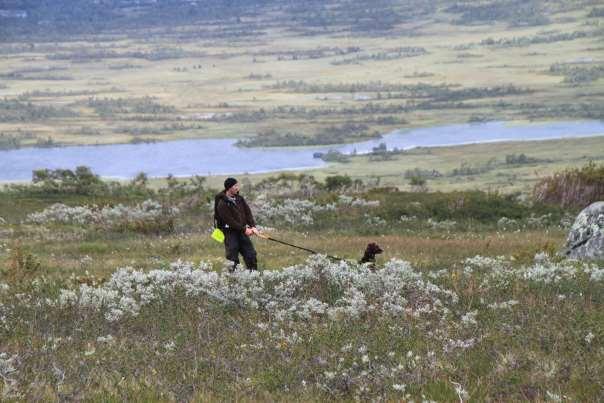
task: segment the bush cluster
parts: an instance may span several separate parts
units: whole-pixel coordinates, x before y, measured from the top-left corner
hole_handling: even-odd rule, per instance
[[[570,168],[541,179],[535,186],[533,192],[534,199],[539,202],[553,204],[566,208],[583,208],[592,203],[604,199],[604,165],[597,165],[593,162],[592,162],[581,168]]]
[[[70,207],[63,204],[55,204],[42,211],[28,215],[26,221],[37,224],[53,223],[92,226],[107,230],[122,231],[130,231],[144,233],[153,233],[172,232],[174,228],[174,221],[179,212],[179,208],[163,206],[155,200],[147,200],[133,207],[121,205],[100,207],[96,206],[82,206]]]

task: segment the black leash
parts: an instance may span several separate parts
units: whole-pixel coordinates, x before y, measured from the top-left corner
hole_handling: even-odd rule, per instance
[[[313,254],[320,254],[320,253],[311,249],[306,248],[299,246],[280,240],[264,235],[260,235],[260,237],[268,240],[283,244],[292,247],[300,249],[309,252]],[[333,260],[340,261],[345,260],[334,256],[326,255],[326,257]]]

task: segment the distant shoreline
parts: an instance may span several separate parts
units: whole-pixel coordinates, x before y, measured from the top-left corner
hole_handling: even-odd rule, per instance
[[[504,149],[506,145],[530,142],[553,142],[574,139],[578,140],[604,136],[604,131],[588,135],[551,138],[502,139],[488,139],[481,141],[471,141],[455,144],[448,144],[444,143],[429,145],[418,145],[405,149],[410,152],[414,149],[457,149],[457,148],[483,144],[498,144]],[[254,169],[224,171],[212,170],[204,173],[200,172],[196,174],[172,173],[173,176],[179,178],[189,178],[197,175],[207,177],[221,177],[228,174],[239,175],[263,175],[282,172],[300,172],[312,170],[320,170],[334,165],[334,164],[316,161],[315,165],[309,166],[304,164],[295,166],[263,169],[254,170]],[[95,173],[99,174],[104,179],[108,180],[125,181],[130,180],[133,176],[108,175],[98,172],[92,167],[91,167]],[[16,179],[0,179],[0,184],[8,184],[31,183],[31,179],[21,178]],[[156,174],[142,170],[151,178],[161,180],[169,175]],[[277,150],[269,150],[272,151],[300,151],[299,148],[286,147],[282,147]],[[312,154],[312,147],[303,147],[306,153]],[[362,151],[357,154],[360,157],[369,155]],[[48,166],[35,169],[55,169],[57,168]],[[231,144],[234,140],[221,139]],[[62,166],[62,168],[70,169],[75,167]],[[259,150],[248,149],[250,152]]]

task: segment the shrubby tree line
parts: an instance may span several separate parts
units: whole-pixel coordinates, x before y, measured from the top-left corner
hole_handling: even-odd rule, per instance
[[[362,61],[377,61],[394,60],[404,58],[415,57],[424,55],[428,53],[424,47],[400,47],[398,48],[392,49],[381,52],[369,54],[360,54],[352,58],[348,58],[337,60],[331,62],[332,65],[339,65],[356,64]]]
[[[376,99],[430,99],[434,101],[450,101],[479,98],[529,94],[533,92],[530,88],[519,87],[512,84],[489,87],[480,87],[458,88],[454,85],[450,84],[435,85],[423,83],[409,85],[405,84],[388,84],[380,81],[364,83],[316,84],[310,84],[303,81],[288,80],[290,81],[279,81],[268,88],[303,93],[346,93],[371,92],[376,93]]]
[[[590,102],[580,102],[557,104],[548,105],[544,104],[528,103],[524,103],[514,106],[521,114],[530,119],[540,119],[553,117],[558,118],[564,117],[567,118],[579,118],[599,120],[604,120],[604,102],[595,99]]]
[[[319,130],[311,136],[291,132],[281,133],[274,128],[259,132],[255,137],[239,140],[235,145],[247,147],[293,146],[322,145],[352,142],[365,139],[380,137],[379,132],[369,133],[369,127],[365,124],[358,124],[349,122],[339,126],[331,125]]]
[[[593,8],[588,15],[589,18],[597,18],[604,17],[604,8]]]
[[[105,93],[115,93],[124,92],[124,90],[116,87],[112,87],[108,89],[88,90],[65,90],[61,91],[49,90],[35,90],[27,91],[18,95],[16,98],[19,101],[28,101],[32,98],[44,98],[65,97],[88,96],[93,96]]]
[[[56,118],[64,118],[77,117],[80,115],[71,108],[51,106],[36,104],[30,101],[23,102],[15,99],[3,98],[5,99],[0,99],[0,122],[20,122],[35,121]]]
[[[545,35],[526,36],[522,37],[504,38],[497,39],[489,38],[482,40],[479,44],[483,46],[512,47],[522,47],[537,44],[542,44],[559,42],[564,41],[571,41],[576,39],[603,35],[600,31],[589,32],[585,31],[574,31],[570,33],[560,33]]]
[[[160,135],[174,132],[175,131],[200,130],[205,128],[205,126],[198,124],[186,124],[182,122],[174,122],[169,124],[146,126],[123,126],[112,129],[112,133],[127,134],[135,136],[146,135]]]
[[[128,182],[122,183],[115,181],[104,181],[87,166],[78,166],[75,170],[67,169],[41,169],[32,171],[32,184],[9,184],[4,186],[4,191],[21,194],[52,195],[74,195],[108,197],[150,197],[160,195],[168,197],[181,197],[202,194],[206,191],[204,177],[193,176],[184,181],[180,181],[170,175],[166,179],[166,187],[159,190],[152,189],[148,186],[149,182],[148,177],[145,173],[140,173]]]
[[[74,106],[81,106],[80,102],[73,103],[67,107],[43,105],[26,99],[30,97],[39,96],[60,96],[59,93],[33,92],[16,99],[6,98],[0,99],[0,122],[14,122],[35,121],[59,118],[73,118],[81,115],[70,107]],[[150,120],[157,119],[157,115],[177,113],[175,106],[160,104],[152,97],[147,96],[140,98],[108,98],[90,97],[84,105],[91,108],[101,117],[110,117],[116,114],[128,114],[131,119],[142,120]]]
[[[483,2],[456,2],[451,6],[446,8],[446,11],[452,13],[461,15],[454,22],[465,25],[484,24],[494,21],[499,21],[506,22],[511,26],[525,26],[546,25],[550,23],[550,20],[546,14],[543,5],[537,0],[495,0]]]
[[[549,73],[555,75],[560,75],[564,76],[563,82],[573,85],[578,85],[590,83],[604,77],[604,64],[588,64],[584,65],[575,63],[557,63],[550,66]]]
[[[94,109],[97,114],[102,117],[108,117],[117,114],[132,114],[136,113],[143,114],[168,114],[177,112],[174,106],[159,104],[153,97],[146,96],[141,98],[102,98],[90,97],[87,102],[87,106]]]
[[[582,208],[596,201],[604,200],[604,165],[598,165],[593,162],[589,162],[586,166],[579,168],[570,168],[554,174],[539,181],[534,188],[533,198],[539,202],[559,205],[566,208]]]
[[[70,35],[87,35],[106,32],[164,27],[195,26],[200,28],[172,34],[178,37],[227,38],[248,38],[261,36],[267,26],[280,26],[302,35],[346,32],[364,35],[381,35],[386,32],[395,32],[401,24],[445,12],[458,24],[484,24],[496,21],[516,25],[543,25],[549,23],[548,12],[552,12],[563,3],[559,0],[552,5],[533,0],[527,1],[516,0],[476,2],[462,2],[455,0],[436,2],[420,0],[375,0],[371,2],[360,0],[309,0],[302,2],[286,0],[175,0],[150,1],[128,0],[58,0],[50,2],[9,0],[3,3],[3,9],[23,11],[26,18],[4,18],[0,28],[0,37],[8,41],[26,38],[49,41]],[[597,17],[601,8],[594,8],[589,15]],[[220,25],[221,29],[203,29],[212,25]]]
[[[292,92],[309,93],[344,93],[367,92],[405,92],[416,97],[425,97],[429,94],[437,93],[448,89],[455,86],[451,84],[444,84],[436,85],[424,83],[412,84],[400,84],[386,83],[379,80],[377,81],[346,83],[311,83],[301,80],[289,80],[279,81],[269,86],[268,89],[285,90]]]
[[[350,46],[342,48],[337,46],[326,46],[313,49],[302,50],[304,49],[295,50],[267,51],[253,52],[254,59],[257,56],[277,56],[277,61],[292,60],[316,59],[347,55],[353,53],[357,53],[361,51],[361,48],[357,46]]]
[[[513,103],[500,99],[490,103],[478,103],[462,102],[481,98],[468,98],[473,94],[472,90],[458,93],[459,100],[447,100],[443,98],[435,100],[430,99],[422,101],[408,100],[403,103],[368,102],[358,106],[309,108],[302,106],[280,106],[270,109],[260,108],[256,110],[218,114],[207,120],[215,122],[230,122],[247,123],[260,122],[271,119],[287,119],[296,118],[310,120],[328,116],[332,117],[339,116],[348,118],[352,115],[369,116],[389,115],[389,116],[421,110],[464,110],[493,108],[494,112],[509,112],[528,119],[538,119],[554,117],[559,118],[571,118],[604,119],[604,110],[602,103],[595,99],[591,102],[538,104],[529,102]],[[496,97],[499,90],[492,92],[483,93],[484,97]],[[153,116],[147,115],[147,117],[136,117],[137,120],[151,120]],[[483,119],[493,119],[498,116],[494,114]],[[480,96],[480,92],[475,93]]]
[[[509,154],[505,156],[505,163],[509,165],[516,165],[529,164],[533,163],[542,162],[543,160],[525,155],[524,153],[519,153],[521,154]]]
[[[163,60],[202,57],[206,55],[202,52],[186,51],[179,48],[160,48],[162,47],[147,51],[132,51],[120,52],[112,50],[93,50],[85,49],[68,52],[50,54],[45,57],[49,60],[58,61],[67,60],[73,62],[82,62],[95,61],[109,59],[122,59],[129,58],[146,60],[151,61],[159,61]]]
[[[239,122],[243,123],[258,122],[270,119],[287,118],[295,117],[312,120],[320,116],[347,115],[362,115],[373,116],[381,114],[395,114],[417,110],[448,109],[466,109],[478,107],[470,104],[465,104],[460,101],[487,98],[495,98],[533,93],[532,89],[517,87],[513,85],[486,87],[451,89],[448,85],[436,86],[420,84],[416,86],[403,86],[409,92],[396,93],[388,92],[384,94],[379,93],[380,99],[365,103],[360,106],[329,107],[311,108],[300,106],[278,106],[271,109],[260,108],[256,110],[235,112],[226,114],[217,114],[208,120],[218,122]],[[362,85],[344,85],[340,90],[347,92],[372,87]],[[313,88],[312,91],[323,91],[338,90],[337,84],[334,88],[329,86]],[[384,101],[389,99],[407,99],[407,103],[385,103],[376,101]],[[278,83],[276,88],[297,86],[300,82]],[[378,84],[372,88],[379,88],[381,84]],[[499,104],[494,105],[497,109]],[[303,83],[301,88],[305,88]]]
[[[57,145],[50,137],[45,139],[40,137],[33,132],[29,131],[24,131],[19,129],[15,131],[7,133],[0,132],[0,150],[17,149],[25,145],[23,141],[28,140],[28,146],[43,147],[51,147]]]
[[[21,147],[21,138],[14,135],[12,135],[4,133],[0,133],[0,150],[16,149]]]
[[[74,78],[72,76],[63,74],[64,75],[56,75],[50,74],[57,71],[65,71],[69,70],[65,67],[57,67],[37,68],[33,68],[24,68],[0,74],[0,79],[9,80],[71,80]]]

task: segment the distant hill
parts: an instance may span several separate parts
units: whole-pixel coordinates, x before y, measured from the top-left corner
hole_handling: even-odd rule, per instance
[[[396,28],[400,24],[432,16],[447,19],[458,24],[481,24],[498,21],[513,25],[534,25],[547,24],[553,14],[563,10],[592,8],[598,3],[591,0],[568,1],[558,0],[543,2],[538,0],[468,1],[440,0],[436,1],[422,0],[180,0],[2,0],[0,4],[0,41],[6,42],[26,39],[32,37],[38,40],[45,38],[49,40],[67,35],[83,35],[97,33],[113,33],[131,29],[159,27],[173,28],[182,25],[211,23],[236,27],[238,34],[244,34],[258,28],[267,28],[273,26],[285,26],[294,31],[307,35],[330,32],[345,32],[384,33]]]

